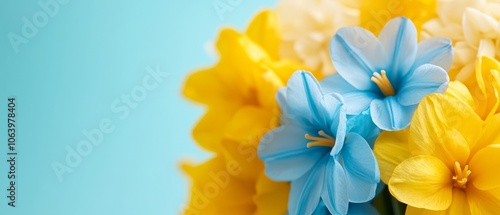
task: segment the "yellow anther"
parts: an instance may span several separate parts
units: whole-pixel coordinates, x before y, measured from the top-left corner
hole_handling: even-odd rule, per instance
[[[322,130],[321,129],[318,133],[319,137],[312,136],[308,134],[305,134],[305,138],[312,141],[307,144],[308,149],[309,148],[314,146],[318,146],[333,147],[335,143],[335,138],[332,137],[327,134]]]
[[[385,70],[381,70],[381,74],[377,73],[379,72],[374,72],[372,77],[371,78],[371,79],[380,89],[385,96],[394,96],[395,94],[394,88],[387,77],[386,72]]]

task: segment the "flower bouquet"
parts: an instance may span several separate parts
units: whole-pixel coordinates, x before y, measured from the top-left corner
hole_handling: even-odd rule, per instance
[[[187,79],[182,93],[188,98],[206,106],[207,112],[193,130],[193,136],[200,146],[213,153],[213,158],[201,164],[183,163],[182,168],[192,180],[190,199],[183,214],[288,214],[292,215],[357,214],[500,214],[500,173],[496,168],[500,166],[500,64],[497,60],[500,56],[500,3],[492,0],[316,0],[281,0],[275,10],[262,10],[252,21],[245,32],[228,29],[221,30],[216,45],[220,58],[215,65],[194,72]]]

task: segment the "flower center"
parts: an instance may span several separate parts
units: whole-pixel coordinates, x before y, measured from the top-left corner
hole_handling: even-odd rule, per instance
[[[395,94],[394,88],[387,77],[386,72],[385,70],[381,70],[381,74],[377,72],[374,72],[372,78],[371,76],[371,81],[373,81],[380,89],[385,96],[394,96]]]
[[[471,170],[467,169],[469,168],[468,165],[465,165],[464,169],[461,169],[461,166],[459,162],[457,160],[455,163],[455,174],[452,178],[454,182],[453,186],[463,189],[465,189],[468,181],[468,177],[471,173]]]
[[[335,143],[335,138],[332,137],[327,134],[322,130],[321,129],[318,133],[319,137],[312,136],[308,134],[305,134],[305,138],[312,141],[307,144],[307,147],[310,148],[314,146],[318,146],[333,147]]]

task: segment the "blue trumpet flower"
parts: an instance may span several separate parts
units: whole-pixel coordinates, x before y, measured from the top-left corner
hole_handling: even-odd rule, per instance
[[[282,125],[266,134],[262,139],[258,149],[259,157],[265,162],[265,173],[272,179],[278,181],[291,181],[291,189],[288,204],[289,214],[309,215],[314,213],[316,209],[321,210],[322,203],[331,214],[347,214],[350,203],[361,203],[369,201],[374,197],[377,184],[380,180],[378,165],[367,139],[372,140],[378,135],[379,130],[371,121],[368,114],[363,114],[353,117],[347,117],[343,99],[338,93],[324,94],[319,84],[309,72],[297,71],[289,80],[286,88],[281,89],[278,93],[278,102],[282,111]]]
[[[339,93],[344,97],[348,115],[356,115],[365,110],[370,109],[372,121],[382,130],[400,130],[407,127],[418,104],[424,96],[433,93],[442,93],[446,91],[449,82],[448,71],[453,60],[452,45],[450,39],[438,37],[427,39],[417,44],[417,33],[414,25],[408,18],[398,17],[388,22],[381,32],[378,38],[368,31],[359,27],[346,27],[338,30],[337,34],[332,39],[330,45],[331,58],[338,73],[325,78],[321,84],[326,93],[335,92]]]

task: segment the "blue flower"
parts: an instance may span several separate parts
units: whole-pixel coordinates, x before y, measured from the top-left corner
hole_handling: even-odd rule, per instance
[[[338,30],[337,34],[332,38],[330,46],[331,57],[338,74],[326,77],[321,84],[325,92],[338,92],[344,97],[348,115],[356,115],[366,109],[370,109],[373,122],[380,128],[384,130],[398,130],[406,128],[409,124],[416,107],[423,97],[432,93],[443,93],[447,88],[449,81],[447,73],[451,65],[453,58],[451,41],[446,38],[435,37],[417,43],[417,33],[414,25],[408,18],[400,17],[388,22],[377,38],[368,31],[359,27],[346,27]]]
[[[286,88],[280,89],[277,96],[282,112],[282,125],[266,134],[261,141],[258,152],[260,157],[265,163],[265,173],[272,179],[278,181],[291,181],[291,188],[288,207],[290,214],[311,215],[322,202],[332,214],[346,214],[350,203],[360,203],[369,201],[374,197],[377,184],[380,180],[378,165],[369,144],[363,136],[373,139],[378,133],[375,126],[371,126],[363,120],[363,113],[348,120],[342,97],[336,93],[324,94],[319,84],[309,72],[297,71],[289,80]],[[371,123],[370,117],[367,121]]]

